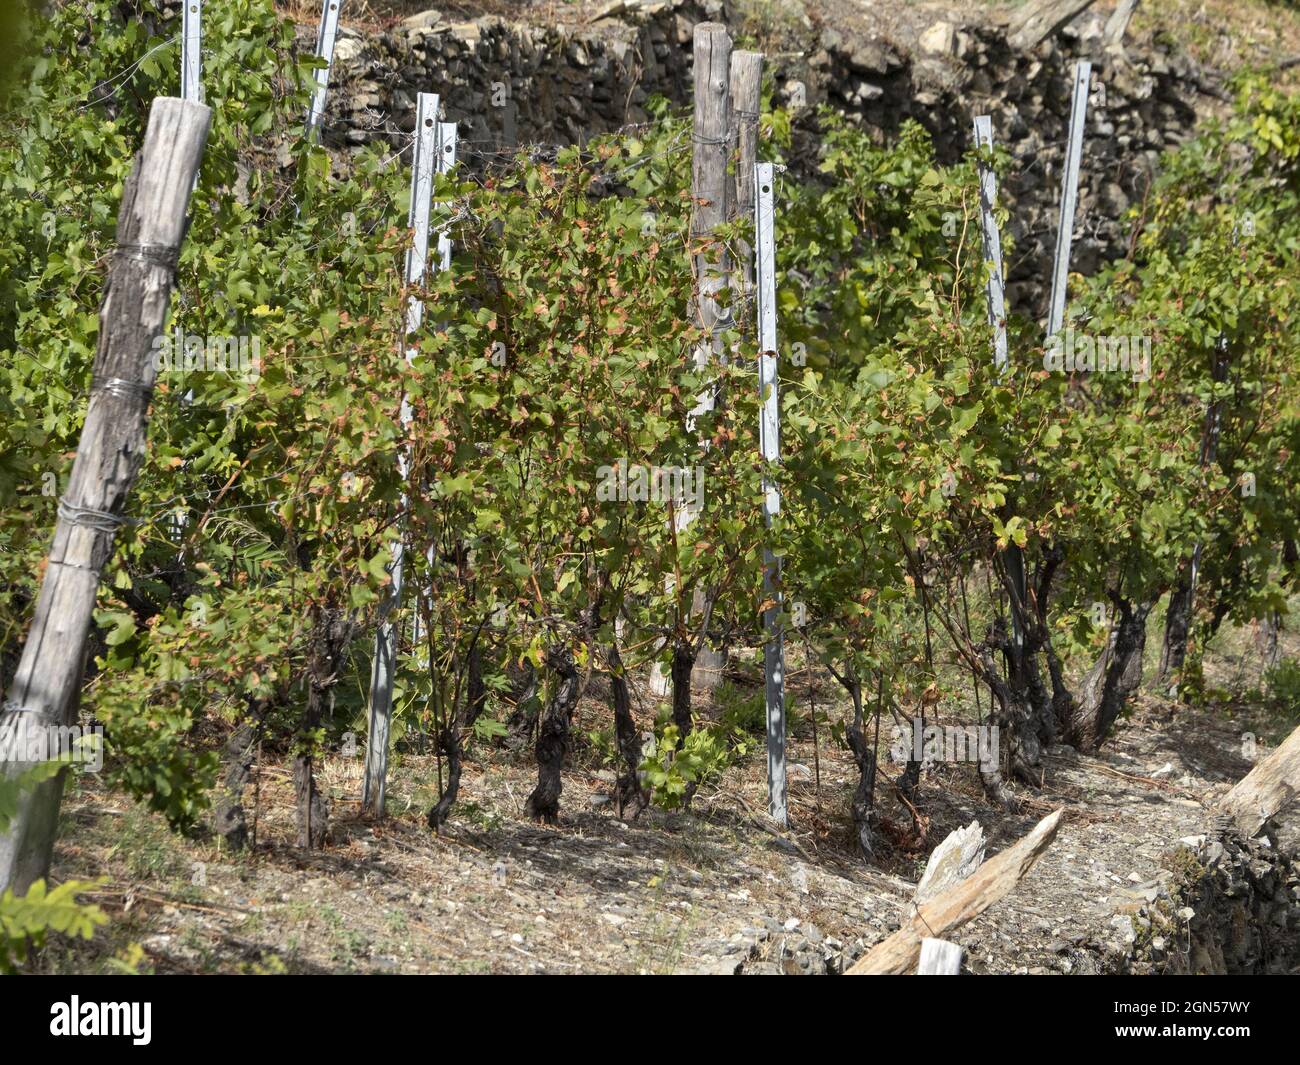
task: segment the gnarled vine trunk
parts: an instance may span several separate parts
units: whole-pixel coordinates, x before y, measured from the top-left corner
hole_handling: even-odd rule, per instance
[[[446,820],[458,796],[463,758],[463,747],[461,737],[461,725],[458,714],[453,713],[449,722],[443,725],[438,734],[437,739],[438,748],[446,760],[448,773],[446,782],[440,800],[430,809],[426,820],[430,828],[437,831]]]
[[[1170,591],[1158,678],[1162,685],[1173,683],[1184,666],[1190,629],[1190,622],[1192,602],[1192,590],[1189,576],[1185,572]]]
[[[873,841],[875,820],[874,792],[877,769],[877,756],[874,743],[868,741],[865,735],[861,680],[851,673],[840,679],[853,700],[854,717],[846,733],[846,740],[859,772],[859,776],[851,801],[851,810],[855,840],[863,857],[870,858],[874,854]]]
[[[993,705],[988,722],[1012,743],[1009,761],[1012,771],[1037,784],[1029,769],[1038,764],[1040,752],[1036,729],[1033,725],[1033,711],[1023,693],[1008,683],[994,661],[993,652],[1000,647],[1010,645],[1000,620],[995,623],[991,639],[979,650],[978,659],[980,673],[993,695]],[[999,763],[980,763],[979,773],[986,795],[1009,811],[1016,812],[1020,806],[1006,783]]]
[[[1075,707],[1075,699],[1066,682],[1062,665],[1050,638],[1044,641],[1043,648],[1048,667],[1052,690],[1051,708],[1054,720],[1060,731],[1054,730],[1054,736],[1045,742],[1054,743],[1073,716]]]
[[[293,764],[293,778],[296,796],[298,827],[298,846],[312,850],[323,846],[328,832],[328,801],[317,787],[314,775],[314,738],[324,719],[325,713],[333,707],[333,692],[348,644],[354,633],[354,621],[350,614],[333,607],[317,607],[311,640],[306,678],[307,700],[301,723],[301,729]]]
[[[252,718],[242,721],[234,730],[224,745],[223,762],[225,769],[221,789],[213,805],[212,829],[233,850],[242,850],[248,843],[247,818],[243,803],[243,794],[252,774],[253,754],[258,742],[262,717],[266,708],[258,702],[252,706]]]
[[[1147,618],[1152,607],[1151,603],[1132,604],[1128,600],[1111,595],[1119,614],[1108,635],[1107,646],[1084,680],[1079,701],[1070,724],[1069,737],[1077,746],[1097,748],[1106,740],[1128,701],[1140,686],[1142,680]]]
[[[454,666],[451,675],[456,681],[451,686],[451,706],[447,705],[445,680],[431,667],[432,691],[440,703],[436,750],[446,759],[447,777],[438,801],[430,810],[426,819],[430,828],[437,831],[446,820],[458,796],[464,753],[463,734],[481,715],[486,703],[487,692],[482,675],[481,639],[483,631],[481,626],[474,634],[464,655],[464,673]],[[461,676],[465,679],[465,691],[462,696]],[[434,661],[431,648],[430,663]]]
[[[672,718],[679,735],[679,743],[684,741],[692,726],[692,689],[691,680],[696,656],[689,642],[680,638],[674,645],[671,669]]]
[[[525,809],[528,816],[552,824],[558,821],[560,796],[562,789],[561,773],[568,746],[571,717],[579,697],[579,677],[572,652],[567,645],[556,645],[548,652],[547,663],[553,675],[553,686],[540,721],[535,751],[538,768],[538,783],[528,798]]]
[[[649,802],[640,783],[639,767],[642,759],[642,746],[632,713],[629,685],[616,641],[611,641],[607,651],[613,708],[616,744],[622,761],[622,769],[617,778],[614,796],[620,818],[628,804],[636,802],[638,815]]]
[[[522,749],[532,739],[536,729],[540,705],[537,694],[538,676],[533,664],[525,659],[522,665],[507,664],[506,671],[511,687],[511,697],[514,702],[514,708],[508,720],[508,745],[513,749]]]

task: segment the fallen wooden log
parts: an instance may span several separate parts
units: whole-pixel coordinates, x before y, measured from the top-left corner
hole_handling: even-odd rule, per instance
[[[1028,872],[1055,837],[1064,810],[1060,809],[1047,816],[1024,838],[987,861],[968,877],[929,902],[918,907],[916,915],[897,932],[877,945],[847,971],[846,975],[884,975],[908,973],[916,967],[924,938],[938,938],[968,922],[1007,895]]]
[[[1296,728],[1284,743],[1258,764],[1219,801],[1219,808],[1233,819],[1239,828],[1248,838],[1255,836],[1269,819],[1279,813],[1295,799],[1300,789],[1300,728]]]

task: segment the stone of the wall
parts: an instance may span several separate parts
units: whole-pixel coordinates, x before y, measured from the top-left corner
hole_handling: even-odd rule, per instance
[[[416,91],[439,92],[446,120],[458,123],[462,159],[473,168],[501,150],[520,144],[573,144],[647,119],[643,104],[655,93],[685,105],[690,82],[690,31],[695,22],[678,19],[665,2],[636,22],[605,20],[579,34],[486,18],[460,23],[445,22],[433,11],[411,18],[392,34],[364,35],[344,30],[336,47],[336,71],[326,118],[326,143],[341,147],[383,138],[397,145],[411,131]]]
[[[1294,972],[1300,961],[1300,871],[1289,856],[1266,840],[1247,840],[1230,827],[1219,825],[1216,831],[1182,840],[1169,861],[1172,876],[1166,888],[1129,914],[1117,914],[1114,923],[1123,947],[1109,952],[1111,970],[1143,974],[1262,974]]]

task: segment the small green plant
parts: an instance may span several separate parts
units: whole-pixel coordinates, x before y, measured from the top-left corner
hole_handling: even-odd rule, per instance
[[[727,742],[725,730],[720,727],[691,731],[680,744],[677,726],[670,723],[662,730],[653,753],[644,759],[639,768],[646,776],[654,803],[664,809],[677,809],[684,805],[692,788],[717,777],[731,765],[738,754],[742,755],[749,749],[743,741],[734,748]]]
[[[505,724],[495,718],[484,715],[476,719],[472,727],[473,736],[478,742],[489,743],[508,734],[508,730]]]
[[[1300,713],[1300,661],[1289,659],[1282,661],[1267,672],[1264,679],[1267,693],[1275,707],[1281,711],[1288,711],[1294,714]]]
[[[502,819],[498,813],[476,802],[470,801],[465,801],[460,804],[461,815],[473,824],[486,831],[493,831],[501,825]]]
[[[71,937],[91,938],[97,926],[106,923],[107,918],[97,906],[77,902],[77,894],[95,887],[95,882],[69,881],[48,891],[44,879],[33,882],[24,896],[15,896],[12,890],[6,890],[0,898],[0,972],[11,972],[25,960],[30,947],[40,948],[50,930]]]
[[[612,729],[604,728],[598,728],[586,732],[586,739],[598,763],[603,766],[613,765],[619,759]]]
[[[1267,671],[1263,677],[1260,701],[1270,719],[1268,732],[1276,732],[1279,740],[1291,731],[1300,721],[1300,661],[1286,659]]]
[[[715,701],[721,708],[718,722],[729,731],[760,735],[765,732],[766,720],[765,693],[761,690],[755,693],[727,682],[720,686],[715,695]]]

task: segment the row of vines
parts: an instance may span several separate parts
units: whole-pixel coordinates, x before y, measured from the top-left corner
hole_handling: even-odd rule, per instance
[[[1130,254],[1072,285],[1068,327],[1078,335],[1148,339],[1150,374],[1058,370],[1047,363],[1039,325],[1012,318],[1009,374],[994,372],[986,319],[975,156],[941,167],[918,124],[884,147],[834,113],[819,114],[820,175],[778,188],[777,241],[783,464],[767,471],[757,455],[754,314],[738,300],[723,362],[693,362],[689,119],[659,105],[648,124],[577,147],[523,150],[510,160],[438,177],[433,216],[454,242],[454,269],[429,276],[417,357],[407,365],[402,336],[409,154],[376,144],[338,167],[299,136],[312,69],[268,0],[209,4],[203,69],[214,120],[172,305],[178,357],[159,375],[146,462],[101,595],[81,711],[106,727],[106,778],[188,831],[210,816],[234,845],[246,832],[221,756],[255,742],[294,761],[302,846],[322,845],[329,820],[312,771],[321,754],[363,734],[373,634],[396,538],[409,544],[395,723],[397,749],[431,741],[449,771],[429,825],[448,818],[473,744],[532,743],[539,773],[527,812],[556,820],[574,705],[592,674],[608,676],[619,803],[681,805],[730,739],[693,715],[690,671],[702,647],[760,648],[764,542],[782,555],[786,630],[795,649],[843,684],[852,713],[835,728],[862,772],[852,807],[854,840],[871,853],[877,755],[870,715],[977,695],[1008,747],[1005,764],[980,768],[990,798],[1013,806],[1048,743],[1102,744],[1139,683],[1149,613],[1198,571],[1189,615],[1171,617],[1170,681],[1195,694],[1200,647],[1224,621],[1279,623],[1300,568],[1300,349],[1294,311],[1300,303],[1300,101],[1243,77],[1232,114],[1165,158],[1146,198],[1132,207]],[[18,657],[83,414],[117,202],[152,98],[176,93],[178,43],[141,0],[69,0],[31,30],[0,101],[0,664],[6,684]],[[690,470],[702,505],[689,525],[670,520],[674,502],[609,488],[609,470]],[[644,751],[627,679],[658,660],[673,685],[653,758]],[[185,367],[179,355],[189,335],[254,340],[259,362],[248,374]],[[759,156],[780,163],[791,149],[791,116],[764,109]],[[1013,542],[1026,560],[1028,601],[1018,602],[1002,560]],[[764,475],[780,482],[783,509],[768,534],[761,508]],[[941,691],[940,659],[965,671],[963,691]],[[705,388],[725,397],[687,429],[688,414]],[[403,524],[397,454],[405,447],[411,487]],[[748,234],[742,219],[718,233],[733,251]],[[910,762],[899,785],[910,796],[920,767]],[[1026,640],[1011,640],[1013,610]]]

